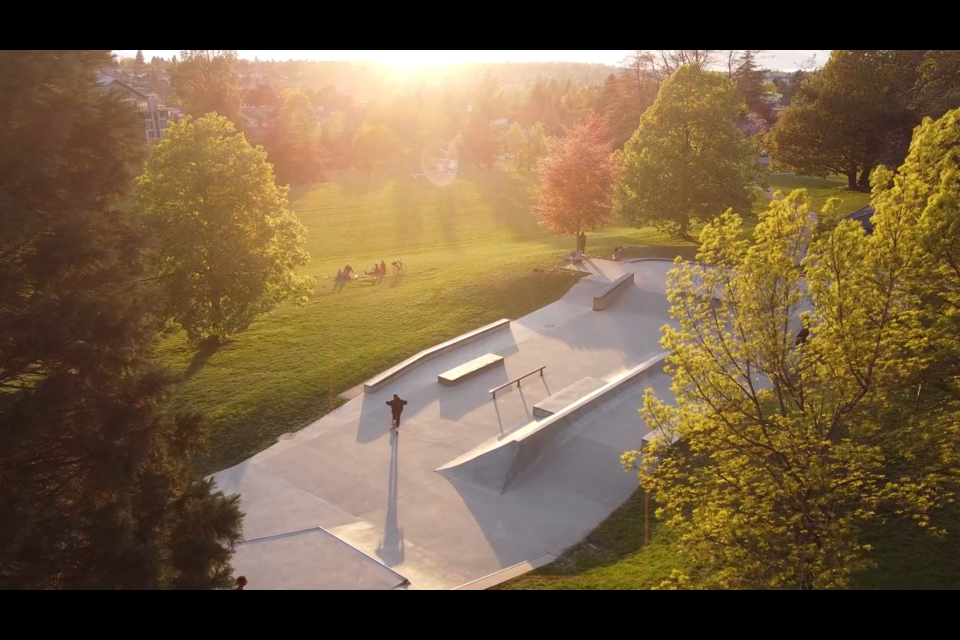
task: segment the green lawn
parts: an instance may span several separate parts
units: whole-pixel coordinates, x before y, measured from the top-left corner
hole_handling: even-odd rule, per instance
[[[644,517],[642,492],[638,489],[629,500],[602,523],[582,542],[568,550],[553,563],[495,587],[499,590],[644,590],[660,585],[677,568],[694,577],[697,573],[676,550],[668,531],[653,519],[654,506],[650,507],[650,538],[648,546],[643,546]],[[870,527],[865,534],[865,540],[874,546],[873,559],[877,567],[853,577],[852,588],[865,590],[892,589],[957,589],[960,585],[960,510],[954,509],[937,515],[937,525],[948,530],[948,535],[942,538],[933,536],[908,520],[893,520]]]
[[[215,353],[199,352],[178,335],[163,342],[160,357],[184,378],[173,407],[198,410],[206,414],[208,454],[198,467],[206,473],[233,465],[272,444],[279,435],[302,428],[342,402],[337,395],[420,350],[500,318],[517,318],[561,297],[579,277],[561,268],[560,256],[573,248],[573,238],[554,239],[537,226],[528,206],[535,173],[493,170],[469,173],[446,187],[388,172],[340,174],[314,190],[291,194],[292,206],[308,229],[308,248],[313,260],[302,272],[317,277],[316,293],[304,307],[286,306],[260,320]],[[689,243],[677,242],[651,229],[611,228],[589,235],[588,252],[607,257],[618,245],[636,245],[640,255],[675,257],[679,252],[691,258],[696,249]],[[379,286],[362,279],[335,293],[331,277],[348,262],[360,273],[382,259],[388,263],[401,256],[409,266],[404,278],[387,277]]]
[[[304,307],[286,306],[254,323],[252,327],[215,352],[198,351],[178,335],[161,344],[161,360],[184,377],[174,401],[174,409],[194,409],[206,414],[208,455],[198,464],[201,472],[215,471],[236,463],[272,444],[280,434],[301,428],[343,402],[337,395],[415,352],[502,317],[517,318],[561,297],[578,277],[561,268],[560,256],[574,247],[573,238],[555,239],[539,227],[529,209],[536,173],[495,169],[471,172],[443,188],[423,178],[414,180],[406,172],[343,172],[317,188],[291,192],[292,207],[308,229],[307,245],[313,261],[301,271],[318,278],[314,295]],[[692,243],[674,240],[656,230],[612,227],[588,235],[588,253],[608,257],[617,246],[632,246],[627,256],[694,257],[696,249]],[[360,273],[382,259],[389,263],[399,256],[407,262],[410,271],[402,280],[390,276],[377,286],[368,280],[352,283],[335,293],[331,277],[348,262]],[[774,186],[812,188],[815,202],[832,194],[839,182],[773,175]]]
[[[825,179],[819,178],[780,174],[771,174],[769,178],[770,186],[775,190],[782,190],[785,194],[792,190],[802,188],[808,191],[811,207],[815,212],[820,212],[830,197],[839,197],[842,201],[840,212],[845,215],[853,212],[869,204],[870,194],[861,192],[851,191],[846,190],[847,181],[845,177],[833,176]],[[764,208],[763,199],[758,199],[754,207],[754,213],[758,213]]]

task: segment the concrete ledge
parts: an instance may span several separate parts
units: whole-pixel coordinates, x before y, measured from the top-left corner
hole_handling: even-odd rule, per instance
[[[510,320],[503,319],[470,332],[420,352],[395,366],[368,380],[363,385],[364,393],[374,392],[418,366],[434,358],[495,332],[509,327]]]
[[[545,418],[555,414],[585,396],[607,385],[605,381],[590,377],[586,377],[552,395],[533,406],[533,414],[535,418]]]
[[[487,354],[438,375],[438,383],[448,386],[453,386],[503,362],[505,358],[492,354]]]
[[[593,311],[601,311],[607,309],[626,287],[633,284],[635,274],[631,272],[621,276],[604,288],[598,295],[593,298]]]
[[[631,370],[622,377],[607,384],[540,422],[534,422],[503,437],[492,439],[435,471],[452,480],[459,481],[498,496],[506,491],[512,483],[526,472],[553,443],[563,440],[570,433],[577,430],[592,418],[590,414],[618,396],[631,392],[635,386],[648,380],[650,376],[662,373],[666,353],[661,353]]]
[[[533,559],[501,570],[479,579],[457,587],[452,590],[485,590],[544,566],[556,560],[556,557],[549,553],[545,553]]]

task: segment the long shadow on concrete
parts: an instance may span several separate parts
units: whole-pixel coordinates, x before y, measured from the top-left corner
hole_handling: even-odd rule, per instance
[[[383,537],[375,552],[387,566],[397,566],[404,561],[405,551],[403,531],[398,522],[399,466],[399,436],[395,432],[391,434],[391,455],[388,476],[388,488],[386,514]]]

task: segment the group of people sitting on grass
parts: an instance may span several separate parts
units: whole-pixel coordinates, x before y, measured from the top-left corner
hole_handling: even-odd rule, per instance
[[[338,270],[335,280],[339,282],[344,281],[351,281],[354,277],[354,271],[351,265],[347,264],[342,270]],[[365,272],[365,275],[377,277],[382,277],[386,275],[387,269],[385,261],[381,260],[380,265],[374,264],[373,269]]]
[[[373,269],[366,272],[365,271],[365,275],[371,275],[377,277],[381,277],[385,275],[387,270],[386,263],[382,259],[380,265],[374,264]]]

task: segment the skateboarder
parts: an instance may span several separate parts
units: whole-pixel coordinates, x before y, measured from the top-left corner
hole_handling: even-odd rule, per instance
[[[407,402],[406,400],[403,400],[395,393],[392,400],[386,402],[386,404],[391,407],[392,417],[391,429],[396,429],[397,433],[399,433],[400,419],[403,409]]]

